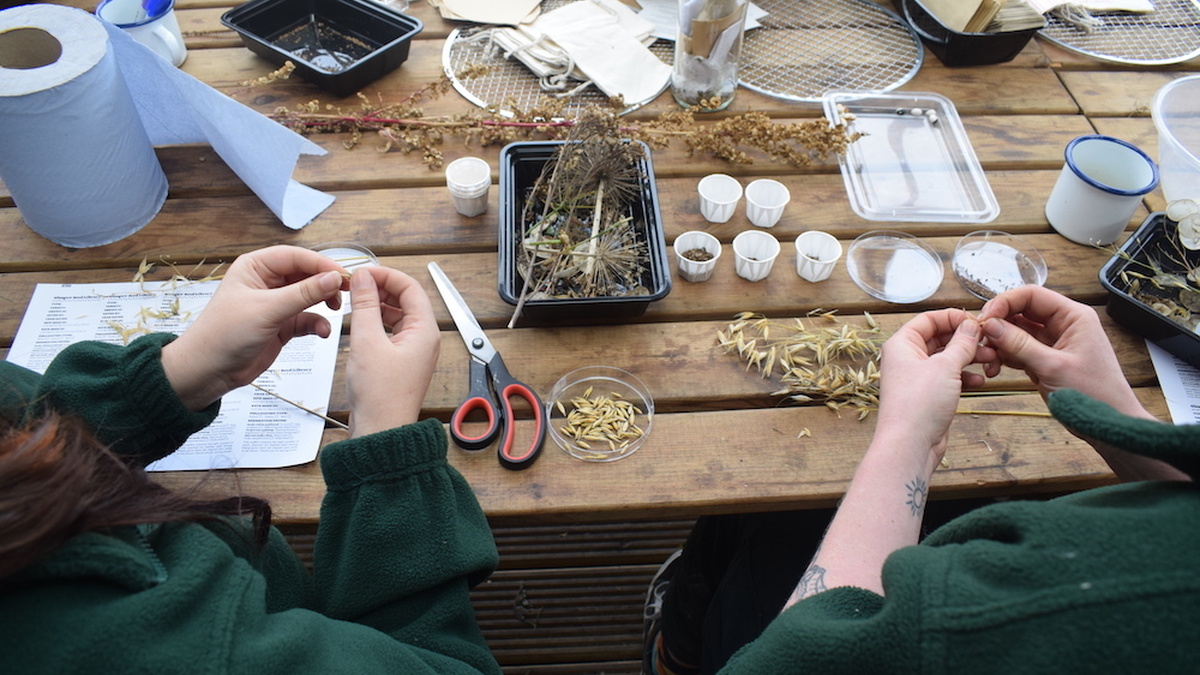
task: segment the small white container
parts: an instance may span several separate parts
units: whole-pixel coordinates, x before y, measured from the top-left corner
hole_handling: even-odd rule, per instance
[[[834,236],[822,231],[810,230],[799,235],[795,240],[797,274],[809,282],[819,282],[828,278],[842,254],[842,245]]]
[[[448,189],[453,199],[456,210],[463,216],[474,217],[485,213],[488,208],[488,194],[491,183],[491,168],[485,160],[475,157],[464,157],[451,162],[446,168],[445,172]]]
[[[1112,243],[1126,228],[1143,197],[1157,186],[1159,181],[1158,168],[1146,153],[1126,141],[1103,135],[1086,135],[1075,139],[1066,145],[1064,166],[1046,204],[1045,213],[1048,221],[1057,232],[1075,243],[1103,246]]]
[[[749,281],[756,282],[766,278],[769,274],[781,249],[779,242],[773,235],[761,230],[746,230],[737,235],[733,241],[733,248],[735,256],[735,272],[741,277]]]
[[[727,222],[732,216],[743,193],[742,185],[734,178],[728,175],[719,173],[706,176],[699,181],[698,187],[701,214],[710,222],[717,223]]]
[[[770,228],[776,225],[780,219],[790,199],[790,193],[787,187],[778,181],[770,179],[759,179],[750,183],[745,190],[745,196],[747,201],[746,214],[753,225],[763,228]]]
[[[712,276],[717,261],[721,255],[722,249],[720,242],[715,236],[703,231],[688,231],[678,236],[675,241],[673,247],[678,263],[679,274],[686,280],[692,282],[701,282],[706,281]],[[703,250],[711,256],[708,260],[698,261],[685,257],[685,253],[696,249]]]

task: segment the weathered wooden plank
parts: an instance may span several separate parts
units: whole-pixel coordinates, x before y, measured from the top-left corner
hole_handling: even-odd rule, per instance
[[[496,523],[577,522],[693,517],[706,513],[824,507],[833,505],[842,494],[873,430],[874,415],[860,422],[851,414],[837,415],[822,406],[702,412],[656,415],[646,446],[619,462],[595,464],[573,459],[549,443],[536,464],[519,473],[502,469],[490,451],[467,453],[450,448],[450,461],[469,481],[488,516]],[[1113,482],[1107,466],[1091,449],[1050,419],[1032,425],[1028,416],[1008,414],[960,414],[950,428],[947,464],[933,475],[933,491],[940,498],[1069,492]],[[314,522],[324,488],[316,464],[280,469],[248,470],[199,475],[192,473],[155,474],[160,482],[174,488],[189,488],[203,480],[203,491],[214,494],[234,492],[267,496],[281,522]],[[969,398],[970,409],[1025,413],[1044,411],[1040,397],[1032,394]],[[1165,406],[1157,389],[1140,391],[1151,412],[1165,416]],[[329,442],[345,436],[342,432],[328,432]],[[811,429],[812,437],[796,438],[803,428]],[[528,422],[520,421],[518,433],[524,433]]]
[[[795,274],[795,251],[789,240],[799,229],[778,235],[785,247],[768,279],[752,284],[734,273],[733,253],[727,244],[712,278],[702,284],[688,283],[671,274],[674,281],[670,295],[651,304],[643,315],[619,322],[627,323],[723,319],[741,311],[755,311],[774,316],[801,316],[814,309],[835,307],[847,315],[866,311],[882,313],[949,306],[978,307],[983,302],[967,293],[947,271],[939,290],[928,299],[910,307],[893,306],[871,297],[853,283],[843,261],[826,281],[813,285]],[[381,256],[381,263],[415,276],[433,298],[439,297],[425,267],[430,260],[437,260],[460,289],[479,321],[487,328],[507,325],[515,309],[497,295],[496,253],[458,253],[429,251],[409,256]],[[1046,259],[1049,270],[1048,286],[1088,303],[1102,303],[1106,295],[1095,274],[1111,255],[1105,250],[1071,243],[1056,234],[1025,235]],[[0,274],[0,345],[10,344],[37,282],[88,283],[131,281],[137,266]],[[925,239],[945,262],[950,259],[959,235],[932,237]],[[199,269],[206,273],[215,267],[217,259],[210,259]],[[435,310],[444,322],[447,315],[441,303],[435,302]],[[551,325],[555,322],[528,320],[517,325]],[[361,242],[374,248],[375,241]],[[122,242],[137,242],[135,236]]]
[[[1151,100],[1160,87],[1181,75],[1181,73],[1138,70],[1140,71],[1068,71],[1059,73],[1062,82],[1088,117],[1134,116],[1149,116]]]
[[[439,188],[444,194],[444,172],[426,167],[418,157],[395,150],[385,153],[377,151],[382,145],[369,137],[357,148],[348,151],[344,146],[347,134],[314,135],[311,140],[328,151],[326,156],[301,156],[293,177],[311,187],[331,192],[406,188]],[[1057,170],[1062,164],[1062,149],[1073,137],[1094,132],[1085,118],[1076,115],[1056,116],[966,116],[964,123],[973,149],[988,172],[1015,170]],[[729,173],[747,181],[760,176],[783,177],[804,188],[792,190],[797,197],[812,183],[817,186],[827,185],[822,176],[835,176],[834,187],[841,183],[836,160],[816,160],[811,166],[798,168],[779,163],[754,151],[749,153],[753,164],[736,165],[707,156],[689,157],[682,141],[670,147],[653,151],[652,158],[655,174],[661,182],[680,177],[695,180],[711,172]],[[230,196],[256,198],[208,145],[157,147],[157,154],[167,176],[173,198],[155,220],[170,216],[177,197],[212,197],[227,200]],[[466,146],[452,138],[439,147],[447,162],[468,155],[483,157],[493,168],[493,180],[498,182],[500,147]],[[457,220],[461,220],[449,207],[449,195],[430,192],[431,198],[413,199],[384,194],[381,199],[388,200],[393,217],[400,217],[409,201],[435,204]],[[263,205],[245,207],[234,201],[247,218],[275,219]],[[222,207],[197,204],[184,207],[191,221],[202,220],[206,209]],[[4,228],[20,214],[0,211],[0,228]],[[0,183],[0,207],[13,205],[6,187]],[[318,217],[314,224],[329,220],[338,212],[339,203]],[[803,121],[789,118],[776,120],[780,123]]]
[[[287,230],[254,195],[198,197],[194,199],[170,199],[152,222],[140,231],[113,244],[81,250],[63,248],[29,230],[16,207],[0,208],[0,235],[7,244],[0,271],[135,266],[144,257],[154,260],[163,256],[182,265],[227,258],[268,245],[283,243],[309,247],[327,241],[356,241],[382,255],[434,254],[446,251],[484,253],[495,250],[499,217],[499,187],[491,188],[489,211],[476,219],[465,218],[454,212],[439,174],[437,187],[357,190],[334,193],[338,200],[303,230]],[[893,223],[865,221],[851,210],[840,174],[776,176],[792,191],[792,201],[772,233],[786,243],[805,229],[821,229],[847,240],[872,229],[899,229],[918,235],[960,235],[981,226],[961,223]],[[1042,145],[1037,162],[1049,169],[1030,171],[991,171],[988,178],[1002,210],[999,218],[985,227],[1021,234],[1049,232],[1043,209],[1062,163],[1062,146]],[[727,243],[748,225],[742,205],[729,222],[710,224],[699,213],[695,176],[667,178],[657,168],[675,163],[664,161],[655,163],[662,221],[669,240],[692,228],[708,231]],[[980,152],[1003,151],[1000,137],[979,147]],[[740,180],[747,184],[757,174],[744,171]],[[1061,134],[1063,145],[1077,134],[1071,131]],[[1139,210],[1130,223],[1140,223],[1146,213]]]

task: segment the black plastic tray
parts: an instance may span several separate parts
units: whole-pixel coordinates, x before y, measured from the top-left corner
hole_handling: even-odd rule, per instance
[[[640,198],[630,205],[630,215],[645,237],[650,259],[641,283],[649,292],[641,295],[540,299],[527,301],[522,309],[522,317],[537,320],[603,320],[642,315],[651,302],[665,297],[671,291],[671,278],[657,192],[649,147],[638,141],[643,148]],[[500,203],[498,258],[498,292],[508,304],[516,304],[525,285],[516,268],[517,250],[523,235],[521,216],[524,202],[545,165],[564,141],[533,141],[508,144],[501,150],[499,175]]]
[[[223,13],[221,19],[223,24],[239,33],[245,46],[258,55],[277,65],[292,61],[301,77],[339,96],[348,96],[395,69],[408,58],[411,39],[423,29],[422,21],[387,8],[374,0],[254,0]],[[328,60],[337,67],[329,67],[295,52],[301,46],[316,47],[345,54],[347,63]],[[320,27],[320,45],[301,37],[309,34],[314,24]]]
[[[1039,28],[999,33],[964,33],[951,30],[943,24],[918,0],[901,0],[901,10],[905,19],[935,56],[946,66],[970,66],[985,65],[1010,61],[1023,49]]]
[[[1176,225],[1161,212],[1151,214],[1100,271],[1100,281],[1109,292],[1107,312],[1117,322],[1142,335],[1194,366],[1200,367],[1200,336],[1182,324],[1164,316],[1141,299],[1130,294],[1128,282],[1134,279],[1127,273],[1122,279],[1122,272],[1133,272],[1148,276],[1154,276],[1144,263],[1155,263],[1166,274],[1176,274],[1200,266],[1200,251],[1189,251],[1177,244]],[[1178,291],[1157,288],[1145,279],[1141,279],[1141,292],[1161,299],[1177,299]]]

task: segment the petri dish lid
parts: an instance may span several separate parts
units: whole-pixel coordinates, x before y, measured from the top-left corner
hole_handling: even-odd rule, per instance
[[[984,223],[997,218],[1000,209],[952,102],[939,94],[915,92],[867,94],[850,92],[829,92],[824,99],[825,115],[834,124],[845,123],[850,131],[864,134],[838,159],[852,210],[865,219],[879,221]]]
[[[862,289],[872,296],[888,302],[905,304],[922,301],[936,292],[943,279],[943,265],[937,253],[927,244],[913,236],[899,231],[879,230],[865,233],[854,240],[848,250],[846,264],[851,279]]]

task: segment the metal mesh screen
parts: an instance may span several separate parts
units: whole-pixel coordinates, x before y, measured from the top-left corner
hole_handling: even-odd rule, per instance
[[[1161,65],[1179,63],[1200,56],[1200,4],[1192,0],[1154,0],[1155,12],[1143,15],[1119,13],[1099,15],[1104,24],[1088,33],[1051,14],[1047,16],[1048,24],[1038,33],[1045,39],[1066,48],[1101,60],[1134,65]]]
[[[754,0],[768,14],[761,28],[746,33],[739,76],[741,85],[764,94],[788,100],[817,102],[829,91],[883,92],[899,87],[915,75],[923,62],[924,49],[919,39],[897,15],[875,3],[864,0]]]
[[[740,85],[767,95],[794,101],[819,101],[826,91],[888,91],[910,80],[921,67],[924,51],[918,38],[897,15],[868,0],[754,0],[770,15],[762,20],[762,27],[746,32],[740,71]],[[541,89],[537,78],[520,61],[504,58],[503,53],[476,37],[489,26],[456,29],[449,35],[443,49],[443,67],[457,91],[474,104],[504,112],[535,107],[548,93]],[[571,96],[564,112],[571,115],[591,104],[606,105],[607,97],[592,85]],[[673,63],[674,42],[659,39],[649,49],[668,66]],[[489,65],[489,72],[467,80],[456,75],[471,65]],[[547,11],[577,0],[545,0],[541,9]],[[650,101],[627,102],[627,113]]]

